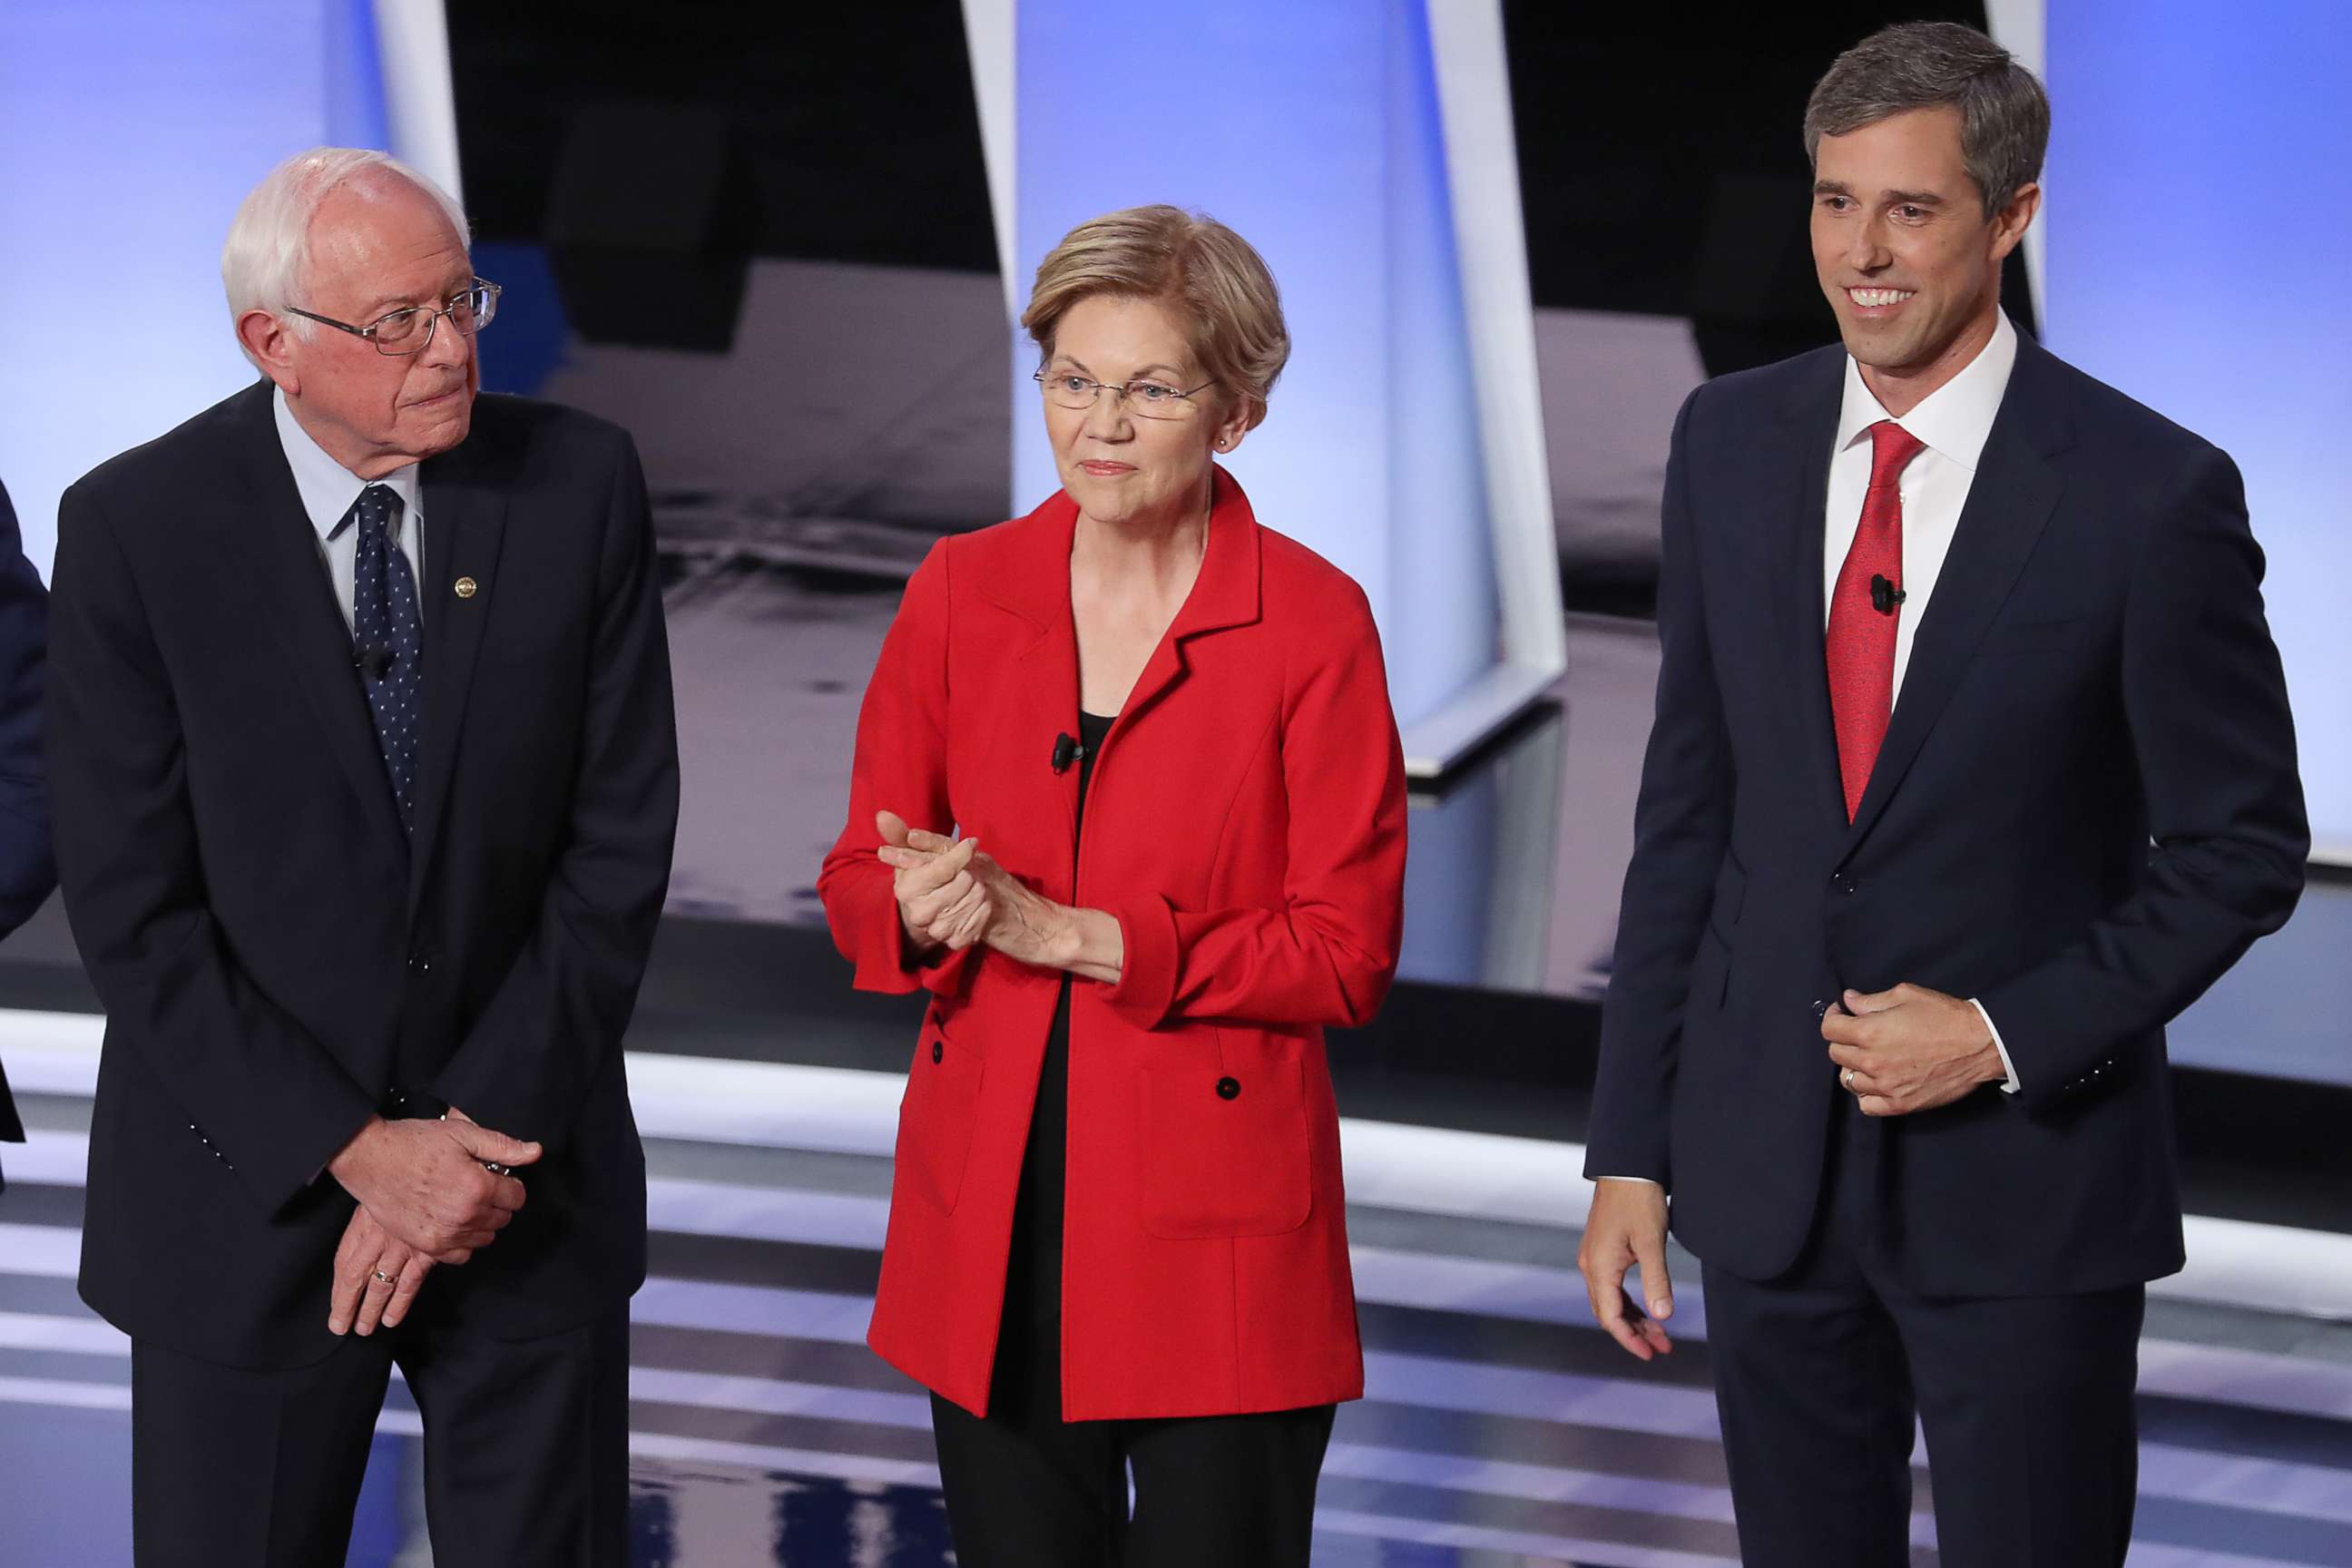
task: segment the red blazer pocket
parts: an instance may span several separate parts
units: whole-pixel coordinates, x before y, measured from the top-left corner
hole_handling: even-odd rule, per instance
[[[920,1035],[902,1104],[895,1157],[899,1180],[944,1212],[952,1214],[959,1198],[971,1150],[985,1063],[977,1052],[951,1042],[936,1024],[930,1024]]]
[[[1141,1081],[1139,1182],[1143,1226],[1153,1235],[1171,1239],[1210,1239],[1286,1233],[1305,1225],[1313,1208],[1313,1187],[1302,1069],[1296,1058],[1276,1058],[1244,1066],[1190,1065],[1146,1069]]]

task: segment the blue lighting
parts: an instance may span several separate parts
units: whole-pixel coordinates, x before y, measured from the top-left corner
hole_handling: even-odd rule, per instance
[[[2352,658],[2352,621],[2339,603],[2352,577],[2352,531],[2346,528],[2343,455],[2352,425],[2352,118],[2343,108],[2352,76],[2352,10],[2338,0],[2254,0],[2223,11],[2200,0],[2052,0],[2048,14],[2048,75],[2055,121],[2048,174],[2047,337],[2058,353],[2228,449],[2243,470],[2253,526],[2270,558],[2266,596],[2294,699],[2314,832],[2323,853],[2352,854],[2352,704],[2343,693]]]

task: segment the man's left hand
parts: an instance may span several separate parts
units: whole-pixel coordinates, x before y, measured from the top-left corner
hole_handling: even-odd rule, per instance
[[[1987,1082],[2005,1082],[2007,1075],[1984,1018],[1969,1001],[1906,983],[1881,994],[1843,993],[1843,1011],[1833,1008],[1822,1018],[1822,1030],[1842,1086],[1857,1096],[1860,1110],[1871,1116],[1905,1116],[1953,1103]]]
[[[433,1259],[386,1231],[362,1205],[353,1211],[334,1261],[329,1327],[338,1336],[352,1331],[366,1338],[377,1326],[396,1327],[407,1311],[426,1276],[435,1266]]]

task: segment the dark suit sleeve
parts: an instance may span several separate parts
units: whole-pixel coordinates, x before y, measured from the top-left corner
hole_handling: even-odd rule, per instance
[[[550,872],[536,926],[506,976],[433,1086],[435,1094],[485,1126],[552,1147],[564,1142],[590,1088],[615,1064],[667,890],[678,805],[678,761],[669,661],[647,491],[636,451],[622,442],[604,532],[579,762],[564,843]]]
[[[47,634],[47,594],[37,573],[23,554],[16,520],[5,489],[0,489],[0,937],[4,937],[36,911],[55,884],[41,719]]]
[[[2139,889],[2053,959],[1979,994],[2013,1061],[2029,1110],[2050,1105],[2103,1068],[2120,1042],[2159,1027],[2192,1002],[2260,937],[2284,924],[2300,895],[2310,842],[2285,683],[2259,591],[2264,561],[2249,526],[2241,478],[2226,454],[2200,447],[2170,490],[2176,503],[2151,530],[2129,594],[2123,639],[2123,697],[2155,846]]]
[[[1703,387],[1685,400],[1673,432],[1663,504],[1658,618],[1662,654],[1655,708],[1637,800],[1633,850],[1624,883],[1589,1127],[1587,1175],[1643,1177],[1670,1185],[1669,1124],[1689,970],[1707,917],[1713,886],[1728,846],[1733,798],[1732,754],[1706,630],[1702,582],[1687,495],[1690,428]]]
[[[68,918],[86,968],[109,1016],[109,1051],[130,1045],[151,1077],[228,1162],[263,1209],[274,1211],[306,1186],[372,1114],[372,1100],[319,1042],[249,981],[212,918],[185,774],[184,745],[170,677],[152,636],[135,577],[97,500],[79,485],[62,499],[54,578],[48,724],[57,848]]]

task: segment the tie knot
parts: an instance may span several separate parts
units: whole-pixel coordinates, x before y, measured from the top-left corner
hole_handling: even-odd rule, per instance
[[[380,484],[370,484],[363,489],[354,504],[356,520],[362,530],[383,530],[389,538],[397,538],[404,507],[400,495],[389,487]]]
[[[1925,449],[1925,444],[1893,420],[1889,419],[1873,424],[1868,429],[1874,447],[1870,484],[1874,488],[1894,482],[1911,460]]]

